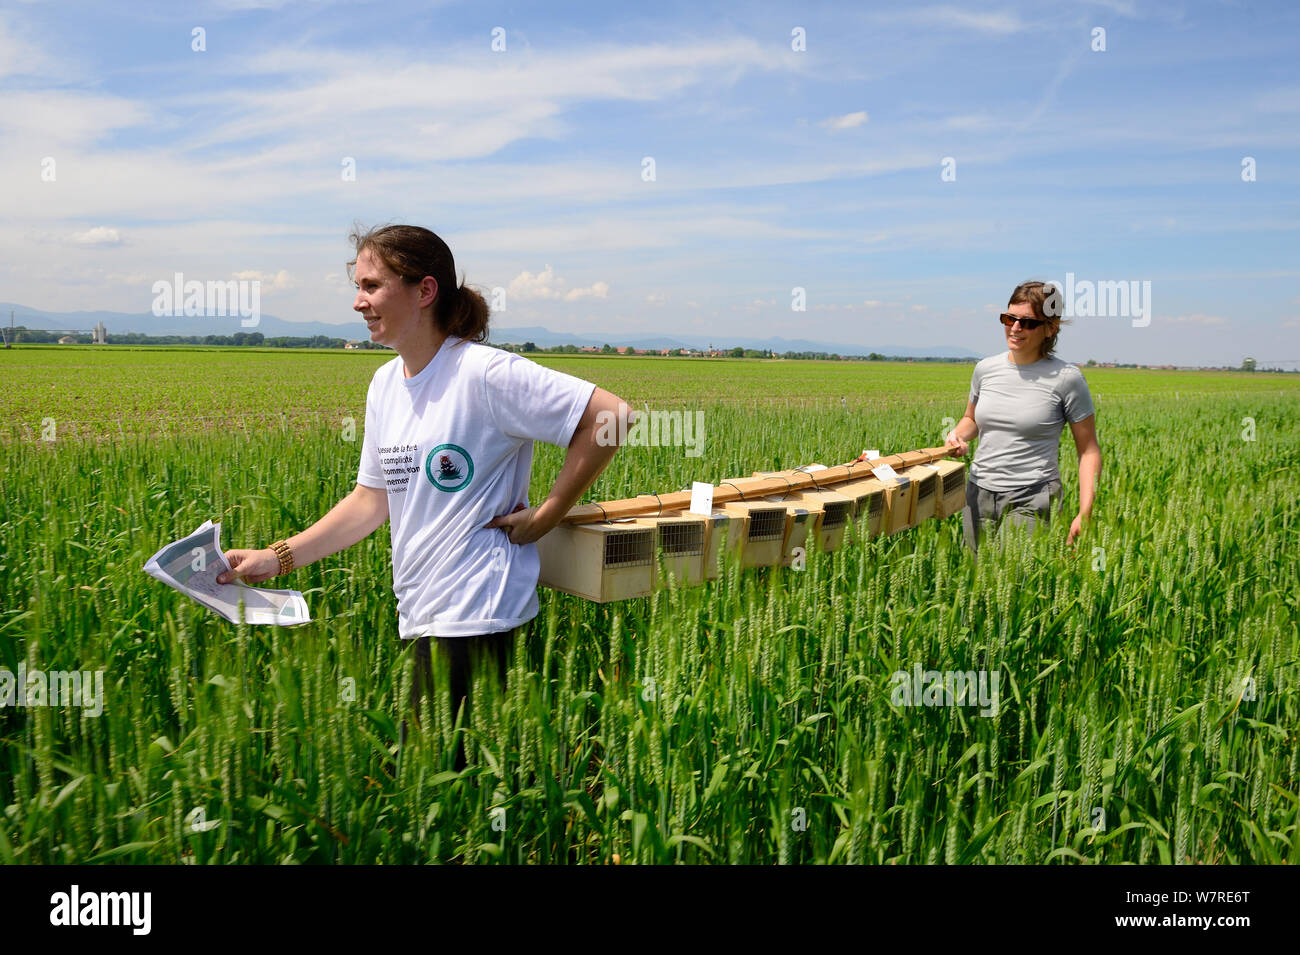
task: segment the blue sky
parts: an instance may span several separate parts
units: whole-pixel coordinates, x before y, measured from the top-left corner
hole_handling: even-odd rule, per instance
[[[350,321],[353,292],[344,272],[351,223],[414,222],[446,238],[468,283],[507,291],[495,324],[601,334],[775,335],[870,345],[956,345],[989,355],[1003,347],[996,315],[1024,279],[1151,282],[1150,324],[1138,327],[1127,317],[1075,317],[1057,346],[1064,359],[1213,365],[1300,358],[1300,10],[1288,3],[1045,2],[1005,3],[538,5],[285,2],[188,4],[9,3],[0,12],[0,298],[48,310],[95,309],[148,312],[155,280],[260,278],[263,311],[289,320]],[[806,290],[806,311],[792,311],[794,287]],[[1243,158],[1255,160],[1255,181],[1242,181]],[[342,177],[343,158],[355,159],[355,182]],[[945,156],[955,161],[955,179],[941,177]],[[205,51],[194,51],[193,29],[203,28]],[[792,49],[794,29],[802,28],[807,49]],[[643,178],[643,159],[654,158],[654,181]],[[54,181],[42,181],[45,160],[54,159]],[[491,49],[498,26],[506,49]]]

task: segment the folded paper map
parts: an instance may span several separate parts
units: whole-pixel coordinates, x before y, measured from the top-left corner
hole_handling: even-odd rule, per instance
[[[143,569],[147,573],[232,622],[240,623],[239,604],[244,603],[244,622],[251,624],[293,625],[312,621],[302,592],[251,587],[241,582],[222,584],[217,582],[218,575],[232,569],[220,547],[220,525],[207,520],[191,534],[164,547],[150,558]]]

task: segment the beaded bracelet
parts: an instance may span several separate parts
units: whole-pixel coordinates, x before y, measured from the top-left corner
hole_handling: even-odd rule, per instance
[[[294,558],[291,550],[286,540],[283,539],[272,543],[271,548],[276,554],[279,560],[280,566],[279,574],[282,575],[289,573],[294,567]]]

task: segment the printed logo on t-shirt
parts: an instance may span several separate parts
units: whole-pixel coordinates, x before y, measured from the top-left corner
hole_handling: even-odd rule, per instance
[[[473,476],[474,468],[472,458],[466,450],[455,444],[440,444],[432,449],[426,457],[424,470],[432,485],[441,490],[449,492],[459,491],[468,486]]]

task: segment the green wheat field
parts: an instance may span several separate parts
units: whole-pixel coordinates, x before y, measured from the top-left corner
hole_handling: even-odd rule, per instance
[[[3,352],[0,669],[103,671],[103,710],[13,704],[0,709],[0,863],[1294,863],[1300,860],[1300,375],[1088,369],[1104,462],[1094,525],[1074,549],[1064,539],[1077,502],[1077,459],[1067,430],[1061,449],[1067,516],[1036,536],[1004,530],[972,561],[957,516],[808,558],[806,569],[729,570],[713,584],[602,606],[542,589],[540,616],[521,631],[504,691],[480,673],[468,726],[458,727],[439,693],[421,729],[403,732],[413,659],[397,636],[387,525],[355,547],[272,582],[304,592],[316,622],[296,628],[233,626],[142,573],[150,554],[208,519],[221,522],[223,547],[264,547],[313,523],[354,486],[369,376],[393,354],[30,345]],[[705,453],[688,458],[681,448],[623,447],[585,500],[623,497],[777,467],[848,461],[868,446],[888,453],[935,445],[966,404],[970,365],[540,357],[543,363],[591,380],[640,407],[705,411]],[[997,672],[1002,688],[995,716],[970,707],[897,707],[891,700],[891,674],[923,669]],[[562,449],[538,444],[531,487],[537,502],[562,464]],[[453,771],[458,732],[464,734],[468,769]]]

